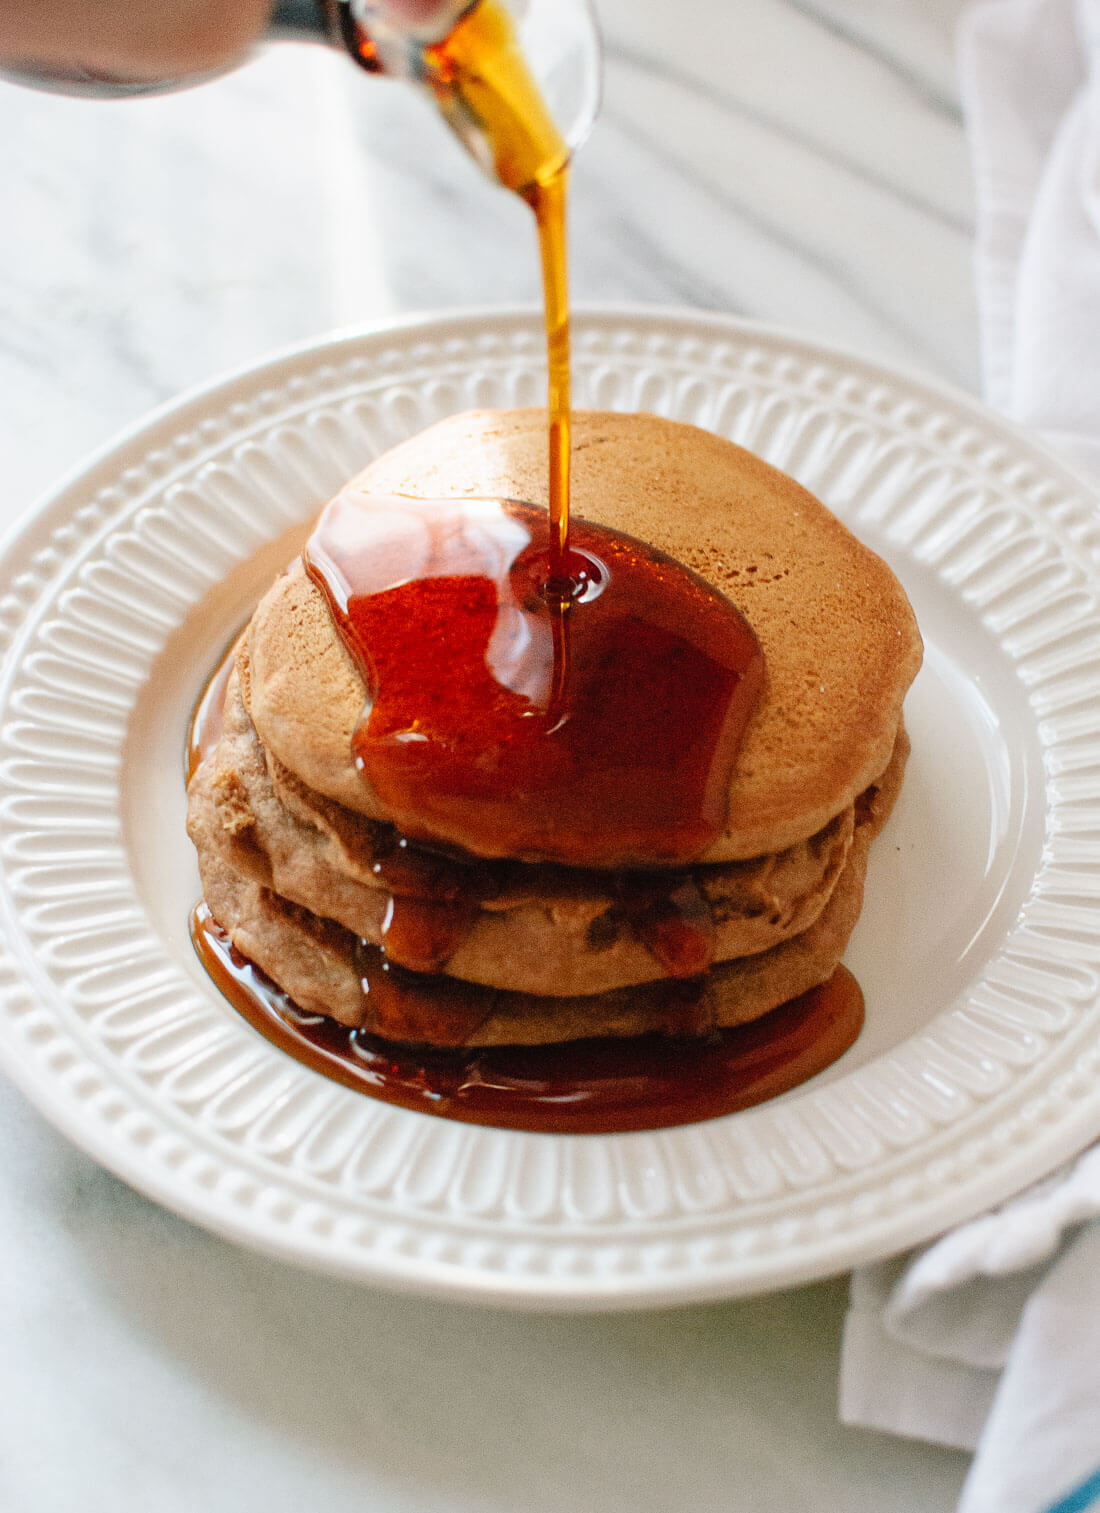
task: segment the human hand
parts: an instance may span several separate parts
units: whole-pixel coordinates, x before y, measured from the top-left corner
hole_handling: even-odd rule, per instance
[[[13,65],[34,64],[64,71],[78,69],[123,80],[165,80],[213,71],[239,55],[265,30],[271,0],[84,0],[0,0],[0,60]]]
[[[0,0],[0,65],[21,66],[30,65],[64,74],[77,71],[123,82],[169,81],[212,72],[232,63],[263,35],[273,6],[270,0],[129,0]],[[382,15],[400,25],[419,27],[456,10],[455,0],[373,0]]]

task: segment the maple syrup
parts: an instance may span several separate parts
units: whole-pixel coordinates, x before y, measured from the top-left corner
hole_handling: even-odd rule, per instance
[[[185,759],[186,783],[190,781],[204,757],[215,748],[222,735],[224,702],[233,668],[233,655],[231,650],[216,668],[201,693],[191,715]]]
[[[571,432],[570,337],[566,236],[570,149],[548,109],[521,49],[512,21],[500,0],[478,0],[442,42],[425,52],[429,80],[445,115],[459,108],[474,112],[493,154],[493,171],[500,184],[524,197],[535,214],[541,261],[548,371],[550,543],[551,578],[562,587],[570,580],[567,559],[569,533]]]
[[[578,520],[567,567],[578,590],[564,611],[543,592],[550,568],[547,512],[512,500],[429,500],[345,493],[327,506],[302,555],[307,571],[326,598],[337,630],[369,689],[366,709],[351,741],[356,764],[400,833],[413,840],[450,845],[477,856],[555,862],[592,869],[686,863],[704,852],[724,826],[730,776],[743,732],[763,682],[763,656],[753,632],[732,603],[674,560],[620,532]]]
[[[824,983],[750,1024],[692,1040],[655,1034],[630,1040],[600,1039],[549,1046],[447,1050],[395,1043],[341,1025],[326,1016],[305,1014],[233,946],[202,904],[193,916],[192,933],[200,959],[226,998],[269,1041],[301,1063],[346,1086],[404,1107],[480,1125],[559,1134],[608,1133],[656,1129],[719,1117],[781,1095],[830,1065],[856,1040],[863,1022],[863,999],[854,977],[842,966]],[[461,1000],[464,985],[445,979],[411,979],[404,983],[407,1023],[416,1024],[416,1000],[430,998],[438,985],[451,994],[456,1033],[464,1027]],[[435,1023],[440,1019],[438,1004],[425,1011]],[[667,993],[683,988],[662,984]]]
[[[535,212],[539,237],[544,295],[544,318],[547,340],[549,465],[548,484],[551,529],[550,544],[550,583],[568,596],[573,584],[569,567],[571,422],[571,386],[570,333],[565,235],[568,168],[563,168],[548,183],[535,185],[526,196]]]
[[[535,215],[541,264],[548,373],[548,415],[551,578],[563,592],[567,588],[571,450],[570,337],[566,229],[571,148],[548,108],[520,44],[513,20],[501,0],[479,0],[463,12],[447,36],[418,50],[415,68],[410,76],[407,43],[398,43],[390,66],[406,77],[413,76],[432,92],[440,112],[476,156],[491,159],[483,164],[501,185],[524,198]],[[387,49],[357,23],[349,6],[340,8],[341,39],[353,58],[370,72],[387,72]]]
[[[389,893],[382,929],[384,947],[390,960],[415,971],[438,972],[445,966],[473,925],[481,904],[498,896],[522,871],[511,857],[487,860],[433,843],[418,843],[387,824],[374,826],[368,859],[372,872]],[[645,871],[613,871],[600,878],[595,868],[586,868],[595,885],[615,900],[607,928],[624,925],[645,945],[670,978],[693,978],[708,969],[713,957],[715,930],[711,912],[693,872],[685,867],[651,868]],[[222,708],[233,665],[232,650],[213,674],[196,704],[188,737],[188,779],[220,740],[223,726]],[[418,722],[425,704],[439,710],[441,699],[464,682],[485,684],[461,668],[459,684],[440,677],[443,694],[437,701],[434,683],[411,682],[412,718]],[[549,700],[558,710],[571,709],[569,682],[559,665],[543,670],[537,682],[550,689]],[[673,736],[665,754],[675,769],[670,777],[650,769],[655,787],[640,791],[643,800],[655,793],[664,805],[680,766]],[[678,719],[698,722],[702,687],[696,683],[694,700],[678,700],[679,689],[671,683],[664,692]],[[386,628],[386,635],[394,640],[396,656],[402,649],[402,636],[425,628],[393,619]],[[567,644],[543,636],[543,655],[557,662]],[[556,621],[551,610],[536,596],[524,612]],[[617,681],[619,692],[653,689],[641,680]],[[538,867],[523,869],[527,888],[539,892]],[[649,665],[636,671],[655,681],[660,705],[659,668]],[[471,718],[471,705],[465,700],[452,708],[456,718]],[[740,730],[732,728],[725,758],[732,762]],[[753,690],[739,686],[742,714],[747,714]],[[545,527],[544,513],[532,511],[533,523]],[[677,735],[686,742],[694,727],[689,723]],[[493,640],[486,619],[480,628],[483,639]],[[572,797],[599,797],[582,787]],[[364,712],[368,726],[377,704]],[[670,662],[670,668],[684,665],[681,657]],[[629,720],[630,710],[612,711]],[[445,673],[447,647],[439,666]],[[627,743],[623,752],[629,756],[635,749]],[[543,725],[558,717],[546,713]],[[474,748],[475,777],[480,775]],[[354,500],[351,509],[361,509],[361,501]],[[578,722],[573,734],[585,734]],[[339,592],[341,580],[336,578],[334,592]],[[603,760],[597,750],[590,760]]]
[[[863,995],[847,970],[752,1024],[718,1033],[701,1033],[702,976],[713,960],[715,926],[703,892],[686,864],[703,853],[722,828],[733,761],[763,680],[763,657],[751,629],[728,601],[679,564],[623,534],[570,518],[570,338],[566,244],[569,149],[547,111],[500,0],[477,0],[443,41],[423,49],[421,76],[463,139],[488,147],[497,180],[526,199],[535,216],[541,260],[548,371],[549,512],[515,501],[338,498],[325,512],[303,558],[370,693],[353,741],[355,760],[397,827],[381,827],[370,865],[389,891],[380,948],[361,941],[356,955],[368,1022],[383,1038],[302,1011],[233,946],[203,903],[191,922],[196,950],[215,983],[252,1025],[288,1054],[339,1082],[402,1106],[479,1124],[568,1133],[651,1129],[714,1117],[777,1096],[830,1064],[855,1040],[863,1021]],[[491,1008],[492,991],[440,974],[486,901],[503,887],[517,862],[607,869],[619,919],[650,949],[666,976],[636,991],[660,1008],[667,1034],[527,1048],[462,1049]],[[216,740],[228,670],[221,669],[198,707],[188,749],[191,770]],[[366,69],[385,71],[384,54],[343,9],[345,43]]]

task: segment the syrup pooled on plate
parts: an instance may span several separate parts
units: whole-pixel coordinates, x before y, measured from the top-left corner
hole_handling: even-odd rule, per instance
[[[191,716],[185,760],[185,778],[188,784],[204,757],[214,749],[222,735],[224,700],[233,669],[233,654],[231,650],[214,671],[199,697]]]
[[[698,1040],[661,1036],[571,1042],[553,1046],[442,1050],[390,1043],[318,1015],[305,1015],[233,946],[202,904],[193,917],[192,932],[200,959],[224,995],[263,1036],[299,1062],[349,1087],[404,1107],[480,1125],[562,1134],[611,1133],[662,1128],[722,1116],[770,1099],[804,1082],[837,1059],[857,1039],[863,1021],[863,999],[855,980],[843,966],[825,983],[754,1022]],[[447,979],[417,979],[407,978],[395,991],[423,999]]]

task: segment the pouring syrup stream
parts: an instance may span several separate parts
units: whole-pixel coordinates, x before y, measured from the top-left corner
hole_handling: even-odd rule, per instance
[[[535,216],[541,261],[548,376],[550,551],[549,592],[558,599],[559,613],[565,614],[569,598],[568,550],[570,505],[571,403],[571,357],[566,237],[570,150],[547,108],[519,44],[512,21],[499,0],[483,0],[463,17],[439,47],[427,53],[456,97],[477,116],[493,152],[495,173],[500,182],[526,199]]]
[[[571,596],[568,560],[571,443],[570,334],[566,232],[571,149],[551,113],[523,51],[512,20],[502,0],[481,0],[465,12],[444,39],[424,48],[418,62],[421,80],[432,91],[439,109],[462,140],[503,186],[527,201],[535,217],[541,261],[548,374],[550,554],[547,594],[564,616]],[[385,66],[385,47],[360,58],[368,67]],[[357,52],[370,45],[364,34]]]

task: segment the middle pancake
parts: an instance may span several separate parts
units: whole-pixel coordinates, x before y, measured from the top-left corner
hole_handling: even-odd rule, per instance
[[[241,679],[234,675],[226,697],[223,737],[192,783],[190,824],[195,842],[245,876],[320,917],[332,919],[371,943],[380,943],[390,889],[371,869],[378,854],[393,844],[394,831],[308,789],[263,748],[248,713],[240,684],[247,688],[248,654],[241,648]],[[631,930],[615,876],[560,867],[503,863],[479,864],[480,903],[468,933],[444,968],[449,975],[490,987],[536,994],[585,996],[652,981],[665,975],[661,965]],[[715,921],[715,961],[760,954],[807,929],[824,909],[848,857],[855,825],[851,804],[812,837],[775,853],[745,861],[684,869],[684,883],[698,888]]]

